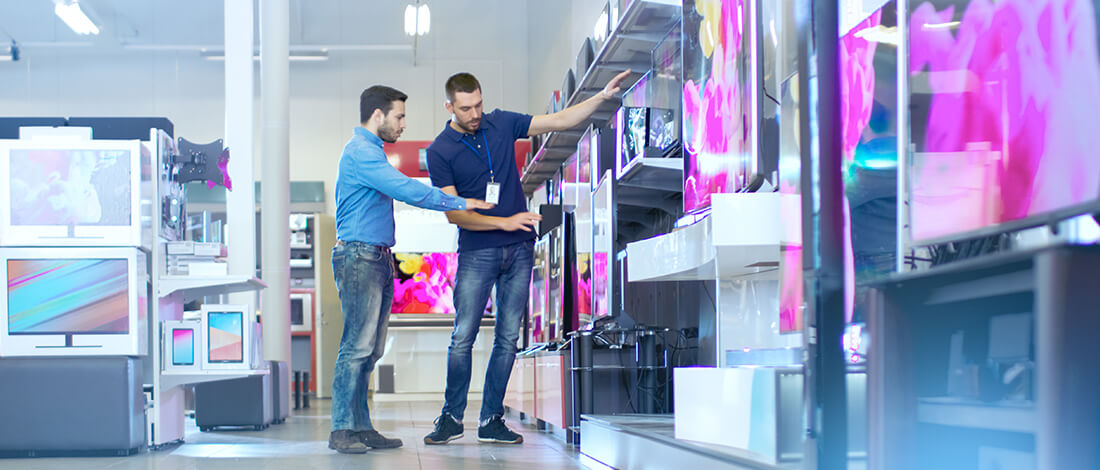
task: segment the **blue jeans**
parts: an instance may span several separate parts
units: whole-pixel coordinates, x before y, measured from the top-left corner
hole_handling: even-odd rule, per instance
[[[332,262],[344,320],[344,327],[333,377],[331,429],[360,431],[373,430],[368,407],[368,378],[376,362],[383,354],[394,290],[393,277],[393,259],[388,248],[369,245],[359,242],[346,242],[333,248]]]
[[[483,313],[493,286],[497,287],[497,310],[494,343],[486,374],[480,418],[483,421],[495,416],[503,415],[503,398],[517,350],[516,346],[522,319],[526,311],[533,265],[533,242],[526,241],[506,246],[460,252],[454,294],[456,317],[448,353],[447,385],[443,413],[449,414],[461,422],[466,408],[468,391],[471,378],[472,346],[478,334]]]

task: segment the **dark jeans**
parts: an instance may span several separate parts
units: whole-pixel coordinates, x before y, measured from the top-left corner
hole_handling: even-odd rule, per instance
[[[388,248],[369,245],[359,242],[350,242],[334,246],[332,260],[334,273],[344,318],[344,327],[333,377],[331,430],[373,430],[368,407],[368,378],[376,362],[383,354],[393,296],[393,260]]]
[[[528,241],[500,247],[460,252],[454,297],[456,312],[455,325],[448,353],[447,385],[443,410],[461,422],[464,416],[471,377],[472,347],[479,330],[482,316],[493,286],[497,286],[497,310],[494,343],[486,374],[480,416],[481,421],[503,414],[503,397],[517,351],[516,346],[522,319],[526,311],[533,265],[533,243]]]

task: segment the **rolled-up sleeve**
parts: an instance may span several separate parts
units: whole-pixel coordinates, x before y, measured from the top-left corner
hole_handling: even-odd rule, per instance
[[[438,189],[424,184],[406,176],[389,164],[383,155],[376,156],[368,154],[357,166],[359,179],[368,186],[392,198],[420,208],[441,211],[466,210],[466,203],[464,198],[447,194]]]

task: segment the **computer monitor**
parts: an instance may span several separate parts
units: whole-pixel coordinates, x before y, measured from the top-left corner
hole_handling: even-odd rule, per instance
[[[146,354],[147,335],[146,328],[149,288],[145,253],[138,248],[0,248],[0,271],[6,281],[6,289],[0,290],[0,356],[72,356],[81,355],[104,356],[114,355],[137,356]]]
[[[152,221],[149,209],[152,205],[150,151],[139,141],[74,140],[39,138],[22,140],[0,140],[0,233],[0,244],[7,246],[148,246],[151,239],[143,238]]]

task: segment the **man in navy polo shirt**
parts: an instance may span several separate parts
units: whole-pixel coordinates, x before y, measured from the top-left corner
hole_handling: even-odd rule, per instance
[[[497,205],[489,210],[447,212],[448,219],[460,227],[458,267],[454,295],[456,315],[448,356],[447,384],[442,414],[435,422],[435,430],[424,438],[425,444],[442,444],[463,437],[463,420],[471,375],[471,350],[480,326],[482,314],[493,286],[497,287],[497,312],[494,343],[486,375],[478,431],[478,441],[517,444],[523,441],[522,436],[508,429],[503,422],[503,397],[517,350],[516,343],[528,300],[533,263],[533,240],[537,237],[534,229],[541,217],[528,211],[515,161],[514,140],[549,132],[566,130],[580,125],[606,100],[613,98],[621,83],[630,74],[628,70],[612,79],[600,93],[581,103],[553,114],[534,116],[499,110],[483,113],[481,86],[473,75],[464,72],[452,76],[446,81],[447,110],[453,117],[427,150],[429,173],[433,184],[445,193],[483,200]]]

